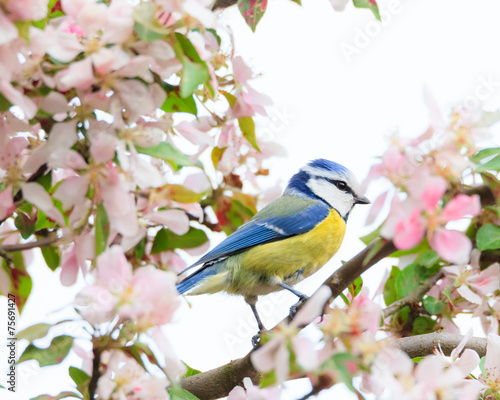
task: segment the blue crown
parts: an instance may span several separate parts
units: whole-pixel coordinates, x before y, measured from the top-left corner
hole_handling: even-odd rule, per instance
[[[342,165],[332,161],[325,159],[319,158],[321,159],[316,159],[309,162],[308,166],[315,168],[329,171],[336,172],[340,174],[348,174],[349,170],[345,167]]]

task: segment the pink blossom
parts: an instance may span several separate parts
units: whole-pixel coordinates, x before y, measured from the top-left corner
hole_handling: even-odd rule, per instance
[[[16,88],[8,81],[2,77],[0,80],[0,91],[9,102],[21,108],[24,114],[27,119],[32,119],[36,115],[37,109],[36,104],[28,97],[24,95],[21,91]]]
[[[58,149],[69,149],[77,141],[76,128],[76,119],[71,121],[62,123],[58,123],[53,126],[48,137],[48,141],[45,142],[37,147],[31,154],[23,166],[23,172],[32,173],[36,171],[40,166],[48,161],[50,155]]]
[[[227,398],[229,400],[278,400],[281,398],[280,391],[279,387],[272,387],[261,389],[253,384],[250,378],[246,377],[243,381],[244,388],[240,386],[236,386],[236,387],[232,389]]]
[[[6,170],[10,167],[15,166],[18,162],[20,156],[23,151],[28,145],[28,141],[23,137],[15,137],[8,139],[5,137],[7,140],[5,141],[0,139],[0,145],[2,146],[0,149],[0,168]]]
[[[363,288],[361,291],[352,301],[349,308],[349,313],[354,322],[360,330],[369,332],[375,334],[379,329],[381,324],[382,312],[381,307],[369,298],[369,292],[368,288]]]
[[[489,333],[487,337],[487,344],[485,361],[484,366],[487,375],[481,378],[487,386],[491,389],[492,393],[496,395],[500,394],[500,336],[495,333]]]
[[[183,121],[175,126],[176,131],[189,141],[194,144],[204,146],[213,146],[213,138],[207,134],[208,130],[202,130],[195,126],[194,123],[190,123],[185,121]]]
[[[335,11],[344,11],[345,8],[348,2],[348,0],[330,0],[330,2]]]
[[[187,233],[189,229],[189,220],[185,212],[178,210],[160,210],[145,215],[144,217],[149,220],[157,224],[165,225],[173,232],[178,235],[183,235]]]
[[[455,266],[445,267],[442,270],[449,276],[455,278],[454,286],[457,286],[457,292],[468,301],[478,305],[482,303],[483,297],[494,292],[500,285],[500,264],[495,263],[483,270],[480,270],[479,266],[472,262],[469,268]]]
[[[166,379],[157,377],[146,372],[134,359],[127,356],[122,352],[118,350],[113,350],[103,354],[102,359],[106,366],[106,370],[99,380],[96,393],[101,397],[105,399],[116,400],[121,400],[129,398],[136,400],[147,400],[151,399],[166,400],[170,398],[166,390],[168,383]]]
[[[90,58],[85,58],[85,59],[71,63],[68,68],[59,72],[55,75],[56,82],[59,90],[63,91],[67,91],[72,88],[85,90],[90,88],[95,81],[94,74],[92,68],[92,63]]]
[[[86,307],[82,312],[85,319],[94,324],[100,323],[111,319],[117,314],[121,320],[133,319],[136,323],[139,330],[144,332],[151,327],[162,325],[169,322],[179,302],[178,296],[175,287],[176,277],[173,273],[159,270],[152,266],[145,266],[133,271],[132,266],[128,263],[120,246],[114,245],[103,253],[97,258],[97,266],[95,272],[95,284],[87,287],[80,292],[76,299],[77,304]]]
[[[468,261],[472,246],[469,239],[461,232],[446,229],[447,223],[453,220],[461,219],[469,215],[475,216],[479,214],[481,209],[479,197],[476,195],[472,196],[460,195],[451,200],[442,209],[439,203],[446,190],[447,185],[443,178],[431,176],[424,170],[413,177],[416,181],[409,192],[411,196],[405,203],[407,207],[414,206],[408,217],[403,215],[401,202],[393,200],[393,217],[388,219],[384,226],[383,235],[392,234],[387,224],[395,224],[393,239],[397,249],[409,249],[417,245],[427,233],[430,245],[446,261],[463,264]],[[421,176],[417,180],[415,176]]]
[[[422,240],[425,235],[425,229],[424,220],[421,214],[421,210],[417,208],[410,213],[409,217],[399,220],[395,228],[394,239],[394,243],[396,247],[403,250],[412,248],[418,244]]]
[[[155,342],[164,356],[165,364],[164,371],[168,377],[171,382],[179,381],[180,378],[186,374],[187,370],[186,366],[179,358],[176,354],[171,344],[163,333],[160,327],[155,327],[152,333],[152,337]]]
[[[11,186],[6,188],[6,189],[0,192],[0,220],[3,220],[9,216],[13,213],[16,207],[13,201],[12,190]]]
[[[373,203],[370,210],[365,223],[367,225],[371,225],[375,220],[380,213],[385,203],[387,196],[387,192],[384,192],[380,195],[379,195]]]
[[[138,227],[136,206],[134,196],[130,191],[131,187],[126,181],[124,176],[118,172],[116,168],[107,168],[106,173],[101,184],[101,195],[110,221],[112,225],[119,232],[126,236],[133,236],[137,233]]]
[[[30,183],[25,183],[21,186],[23,194],[25,200],[31,203],[46,214],[48,218],[52,219],[62,226],[64,226],[65,222],[64,218],[59,210],[55,207],[51,197],[45,190],[41,185],[35,182],[28,182]]]

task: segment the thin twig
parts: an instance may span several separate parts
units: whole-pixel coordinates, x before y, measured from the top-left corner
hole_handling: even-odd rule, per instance
[[[441,272],[432,277],[420,283],[417,289],[409,295],[391,304],[383,310],[383,319],[394,314],[406,306],[416,303],[420,301],[422,296],[430,290],[438,281],[444,277],[444,274]]]
[[[89,392],[89,399],[92,400],[94,399],[98,381],[100,377],[100,370],[101,352],[100,348],[94,344],[93,353],[93,363],[91,380],[90,380],[88,388]]]
[[[27,250],[35,248],[52,246],[59,242],[66,240],[64,236],[59,237],[55,234],[33,242],[22,243],[7,245],[0,245],[0,255],[3,253],[7,253]]]

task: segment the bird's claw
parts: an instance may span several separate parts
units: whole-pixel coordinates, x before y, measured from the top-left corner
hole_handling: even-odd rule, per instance
[[[261,339],[261,335],[268,331],[264,330],[266,329],[261,329],[257,334],[253,336],[251,340],[252,344],[254,350],[256,350],[262,346]]]
[[[304,295],[305,296],[300,297],[300,300],[295,304],[290,307],[289,318],[291,320],[293,320],[297,313],[305,302],[309,299],[309,297]]]

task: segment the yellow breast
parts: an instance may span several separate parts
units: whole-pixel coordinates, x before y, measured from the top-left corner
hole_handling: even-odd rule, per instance
[[[323,266],[338,250],[344,237],[346,226],[345,222],[335,210],[331,210],[328,216],[319,224],[309,232],[279,241],[257,246],[244,253],[240,261],[242,267],[258,274],[269,275],[276,275],[283,279],[299,270],[304,268],[303,276],[309,276]]]

